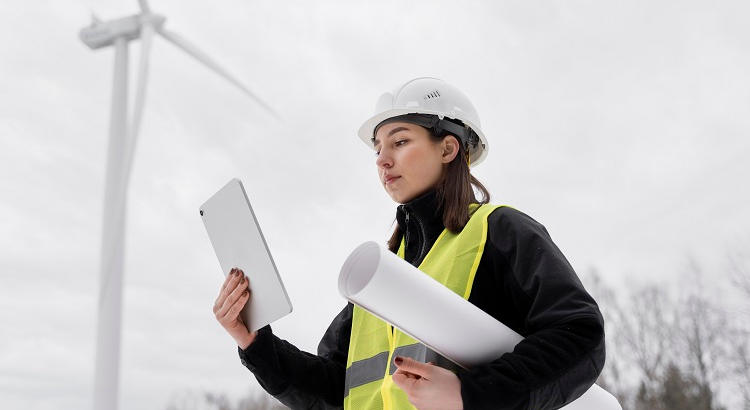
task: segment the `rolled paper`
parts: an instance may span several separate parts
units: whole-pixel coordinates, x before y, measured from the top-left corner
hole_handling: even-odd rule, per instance
[[[523,337],[502,323],[452,291],[431,277],[375,242],[370,241],[360,245],[351,253],[342,266],[338,281],[339,291],[343,297],[410,336],[434,351],[462,367],[467,368],[490,362],[513,350]],[[569,410],[613,410],[621,408],[615,397],[595,384],[575,401],[562,408]]]

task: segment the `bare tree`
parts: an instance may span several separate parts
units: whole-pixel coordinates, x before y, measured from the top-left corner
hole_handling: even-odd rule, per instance
[[[750,410],[750,351],[748,339],[750,339],[750,333],[743,331],[737,339],[738,343],[736,343],[732,352],[732,356],[735,360],[732,369],[737,380],[737,385],[739,392],[742,397],[743,409],[746,410]]]
[[[733,285],[741,294],[740,300],[744,301],[744,305],[739,309],[732,326],[733,333],[729,336],[733,340],[732,347],[732,364],[731,368],[736,379],[739,392],[742,397],[744,410],[750,410],[750,328],[748,324],[750,320],[750,252],[750,247],[747,242],[739,241],[741,247],[731,250],[728,255],[728,267]]]
[[[620,351],[619,346],[613,339],[619,324],[617,312],[621,311],[616,292],[604,282],[599,272],[595,269],[591,269],[583,278],[587,289],[597,302],[604,319],[606,358],[605,365],[596,383],[617,397],[618,401],[622,402],[627,401],[630,395],[624,375],[627,371],[623,355]]]
[[[618,309],[618,332],[615,339],[620,341],[623,352],[629,352],[635,366],[642,376],[642,381],[646,390],[652,392],[657,390],[662,375],[674,352],[674,337],[675,331],[674,307],[664,291],[655,286],[647,286],[632,293],[630,298],[629,309]]]
[[[690,409],[701,410],[720,410],[717,391],[726,379],[747,371],[749,366],[748,349],[744,347],[742,360],[731,349],[740,349],[746,339],[739,343],[731,335],[737,332],[728,319],[729,315],[723,307],[721,298],[713,297],[700,282],[701,273],[697,264],[691,261],[688,271],[676,287],[649,285],[636,288],[628,287],[616,292],[604,284],[597,272],[592,272],[587,279],[587,286],[598,302],[604,316],[607,335],[607,363],[599,381],[618,398],[625,409],[646,410]],[[678,299],[671,294],[683,294]],[[743,394],[750,395],[750,387]]]
[[[258,392],[258,394],[251,394],[240,400],[235,410],[284,410],[288,408],[271,396],[264,392]]]
[[[745,296],[750,297],[750,246],[740,241],[742,247],[731,250],[728,255],[728,262],[731,279],[733,283]]]
[[[616,291],[605,284],[596,270],[592,270],[586,277],[587,288],[597,302],[605,321],[607,361],[597,383],[615,395],[625,409],[660,409],[659,394],[662,383],[662,377],[672,357],[675,325],[673,304],[664,291],[655,286],[647,286],[635,289],[630,288]]]
[[[701,295],[692,295],[684,300],[680,305],[680,342],[676,349],[681,352],[680,359],[680,368],[691,384],[697,386],[699,391],[695,398],[701,404],[701,408],[710,409],[717,409],[716,398],[720,384],[726,378],[730,354],[728,341],[726,337],[729,331],[728,324],[724,312],[711,304],[707,298]]]

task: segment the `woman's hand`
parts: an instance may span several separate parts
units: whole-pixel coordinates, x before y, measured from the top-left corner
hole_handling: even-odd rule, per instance
[[[253,342],[258,332],[249,332],[240,315],[241,311],[250,298],[249,282],[242,271],[234,267],[227,276],[222,286],[218,297],[213,307],[213,311],[217,320],[237,343],[240,348],[245,349]]]
[[[402,389],[407,395],[410,403],[420,410],[463,410],[460,381],[454,373],[430,363],[422,363],[407,357],[396,357],[394,361],[398,368],[392,377],[394,383]]]

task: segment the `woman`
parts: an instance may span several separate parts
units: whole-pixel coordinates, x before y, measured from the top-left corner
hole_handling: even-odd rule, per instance
[[[594,383],[604,364],[603,320],[597,306],[543,226],[520,211],[504,206],[490,206],[488,191],[468,171],[486,157],[487,145],[475,110],[465,94],[439,79],[417,78],[380,97],[375,115],[360,128],[359,136],[375,149],[378,174],[387,193],[397,202],[396,227],[388,243],[390,250],[435,278],[434,272],[449,273],[441,282],[458,293],[465,288],[464,298],[525,337],[512,351],[489,363],[466,370],[448,370],[441,365],[447,361],[410,345],[394,343],[399,332],[358,307],[348,304],[334,319],[320,342],[317,355],[303,352],[273,334],[269,326],[251,334],[237,315],[249,298],[248,283],[242,272],[234,271],[224,283],[213,309],[218,321],[237,342],[242,363],[253,372],[262,387],[290,408],[397,409],[415,407],[419,409],[536,409],[557,408],[577,398]],[[435,258],[460,244],[470,262],[455,261],[435,263]],[[481,202],[475,198],[474,189],[482,193]]]

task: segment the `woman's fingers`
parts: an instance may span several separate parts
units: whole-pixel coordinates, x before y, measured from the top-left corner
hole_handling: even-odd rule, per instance
[[[247,284],[245,282],[244,276],[241,280],[240,278],[234,287],[225,290],[225,296],[223,302],[219,307],[218,316],[225,316],[228,311],[231,307],[241,295],[243,291],[247,288]]]
[[[232,320],[235,318],[241,321],[239,314],[249,299],[250,295],[249,289],[246,289],[235,302],[231,307],[227,313],[226,318]]]
[[[411,379],[418,379],[422,377],[420,376],[409,372],[402,369],[398,369],[395,373],[394,371],[394,376],[397,374],[403,375]]]
[[[420,378],[415,377],[415,375],[409,373],[404,371],[399,370],[392,375],[392,379],[395,384],[404,391],[408,396],[412,390],[418,382]]]
[[[432,374],[435,367],[431,364],[427,363],[423,363],[413,359],[410,357],[404,357],[398,356],[394,358],[394,363],[398,367],[397,371],[400,371],[413,374],[416,376],[429,378]]]
[[[244,278],[244,274],[237,268],[233,268],[227,276],[221,288],[218,296],[216,300],[212,311],[216,314],[224,304],[228,295],[233,291],[240,282],[241,278]]]
[[[248,289],[248,283],[243,274],[242,279],[227,296],[220,308],[217,314],[217,317],[222,318],[226,316],[228,312],[237,300],[241,297],[243,292]]]
[[[234,326],[238,324],[246,327],[240,315],[240,313],[249,300],[251,293],[249,289],[247,289],[241,293],[239,297],[229,308],[225,315],[219,318],[220,323],[226,326]]]

